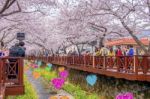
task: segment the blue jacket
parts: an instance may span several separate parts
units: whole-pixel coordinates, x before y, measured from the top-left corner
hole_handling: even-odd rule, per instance
[[[132,48],[130,48],[128,54],[128,56],[133,56],[134,54],[134,49]]]

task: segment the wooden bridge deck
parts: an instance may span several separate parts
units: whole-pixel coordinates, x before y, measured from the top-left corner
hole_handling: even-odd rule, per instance
[[[121,78],[129,80],[147,81],[150,82],[150,56],[135,56],[131,57],[129,56],[111,57],[105,56],[101,57],[93,56],[62,56],[40,57],[30,56],[26,58],[28,59],[37,60],[41,60],[45,62],[47,62],[58,65],[65,66],[65,67],[79,70],[86,71],[91,73],[95,73],[99,74],[113,77],[117,78]]]

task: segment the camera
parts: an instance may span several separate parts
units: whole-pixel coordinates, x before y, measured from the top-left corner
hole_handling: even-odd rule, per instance
[[[25,33],[17,33],[17,40],[21,41],[25,40]]]

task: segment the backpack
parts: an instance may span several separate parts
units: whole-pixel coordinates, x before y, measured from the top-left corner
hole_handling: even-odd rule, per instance
[[[17,55],[20,57],[25,57],[25,50],[23,48],[19,47],[18,46],[18,50]]]

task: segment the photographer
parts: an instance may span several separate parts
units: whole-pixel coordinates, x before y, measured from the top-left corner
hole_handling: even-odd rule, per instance
[[[13,66],[16,65],[15,72],[16,70],[16,74],[15,75],[13,71],[11,71],[9,76],[8,74],[8,76],[9,79],[13,79],[17,78],[18,70],[18,63],[16,63],[17,61],[17,59],[15,58],[20,57],[25,57],[25,51],[24,44],[25,46],[24,42],[18,42],[20,43],[16,43],[14,47],[13,45],[9,50],[9,57],[12,57],[9,59],[9,63],[11,67],[15,67]],[[8,70],[10,69],[9,67]]]

